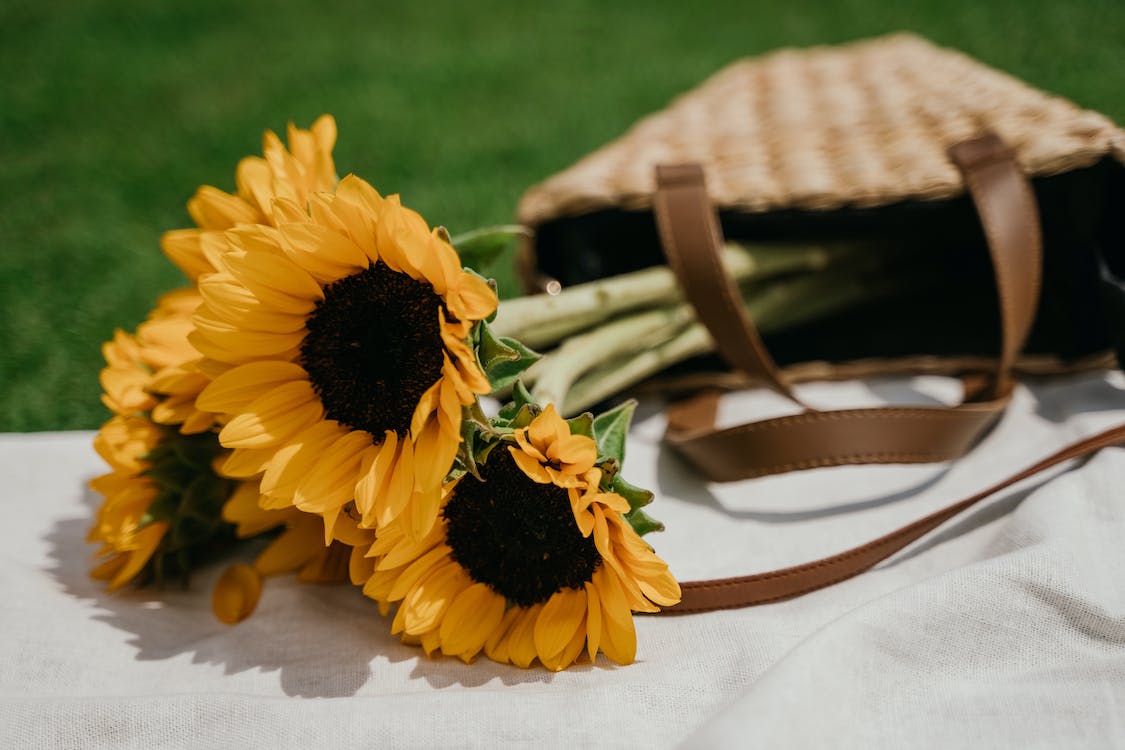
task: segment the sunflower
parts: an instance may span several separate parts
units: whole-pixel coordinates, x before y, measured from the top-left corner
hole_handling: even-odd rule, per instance
[[[296,572],[299,582],[332,583],[349,581],[360,586],[372,573],[374,562],[363,554],[373,541],[374,532],[360,528],[354,506],[347,507],[334,528],[334,538],[327,547],[322,540],[323,522],[320,516],[305,513],[294,508],[271,510],[260,507],[257,486],[252,482],[244,482],[225,504],[222,511],[223,519],[235,525],[237,538],[244,539],[282,528],[282,532],[258,555],[252,565],[232,564],[217,581],[212,596],[213,611],[219,620],[228,624],[240,622],[253,612],[260,596],[264,577]]]
[[[288,150],[275,133],[266,130],[263,139],[263,157],[246,157],[239,162],[236,171],[236,192],[231,194],[210,186],[201,186],[187,204],[188,212],[198,227],[171,231],[164,234],[161,245],[166,256],[194,281],[201,275],[215,271],[213,255],[222,244],[222,232],[242,224],[277,225],[273,202],[281,198],[302,206],[312,192],[332,190],[337,182],[332,152],[336,138],[336,123],[330,115],[323,115],[307,130],[297,128],[291,122],[288,127]]]
[[[188,341],[193,316],[203,300],[195,285],[165,294],[134,336],[119,330],[102,348],[107,364],[100,375],[104,403],[115,413],[95,439],[95,447],[113,471],[90,482],[92,487],[105,496],[89,539],[102,542],[104,561],[91,572],[94,577],[109,580],[111,590],[119,587],[147,569],[158,578],[168,562],[186,572],[190,562],[188,552],[223,535],[230,529],[219,516],[222,503],[237,487],[242,498],[251,490],[256,498],[256,482],[240,485],[216,474],[211,462],[222,453],[214,432],[215,414],[198,408],[197,397],[210,380],[200,355]],[[193,281],[217,270],[213,260],[227,229],[240,224],[274,225],[273,204],[278,197],[301,202],[314,190],[330,189],[337,183],[331,154],[336,131],[332,117],[322,116],[308,131],[288,126],[288,149],[273,132],[265,132],[262,157],[243,158],[236,171],[237,193],[232,195],[208,186],[201,187],[187,205],[197,227],[165,233],[161,245],[168,258]]]
[[[225,232],[227,247],[216,258],[222,269],[200,278],[201,305],[190,341],[208,360],[203,367],[217,376],[198,398],[198,407],[225,414],[220,441],[233,452],[223,471],[240,478],[261,475],[262,505],[267,508],[295,507],[324,517],[326,543],[343,506],[353,500],[364,527],[406,518],[405,529],[414,539],[424,537],[436,523],[443,483],[460,445],[462,407],[491,388],[468,341],[473,325],[493,313],[498,301],[486,281],[462,268],[457,254],[440,230],[431,231],[420,215],[402,206],[396,195],[384,199],[366,182],[349,175],[333,193],[312,193],[304,205],[279,197],[273,204],[277,227],[240,226]]]
[[[221,450],[212,428],[214,415],[195,408],[194,399],[208,381],[190,365],[198,355],[186,341],[193,312],[202,299],[191,289],[165,294],[134,336],[119,330],[102,348],[107,364],[99,376],[104,389],[103,402],[116,414],[102,426],[94,441],[95,449],[112,471],[90,481],[90,487],[105,497],[87,539],[103,544],[98,554],[105,559],[90,571],[93,578],[108,581],[113,591],[145,571],[145,577],[160,578],[174,568],[185,574],[189,566],[188,551],[223,535],[218,510],[234,483],[215,474],[210,465]]]
[[[479,468],[480,479],[468,473],[446,487],[439,523],[422,539],[413,539],[396,523],[380,528],[368,555],[376,559],[375,570],[364,586],[364,593],[378,601],[385,611],[398,604],[391,631],[431,653],[438,651],[470,661],[483,650],[490,659],[527,668],[537,659],[548,669],[562,670],[586,654],[592,662],[599,650],[617,664],[632,663],[636,647],[632,611],[652,612],[680,601],[680,588],[664,563],[638,535],[622,514],[630,509],[626,499],[603,489],[603,470],[595,466],[598,450],[592,437],[574,434],[550,405],[525,428],[515,430],[515,442],[498,445]]]

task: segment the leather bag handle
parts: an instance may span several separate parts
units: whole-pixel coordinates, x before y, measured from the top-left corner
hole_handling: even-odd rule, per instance
[[[1000,305],[1002,345],[997,368],[982,385],[966,379],[964,403],[954,407],[888,407],[827,411],[808,409],[799,414],[721,429],[714,427],[718,394],[708,392],[669,407],[666,440],[711,480],[728,481],[817,467],[865,463],[914,463],[944,461],[963,455],[996,420],[1008,403],[1012,389],[1011,367],[1024,345],[1038,306],[1042,261],[1040,226],[1036,201],[1029,182],[1000,138],[992,133],[953,145],[947,153],[962,173],[979,216],[994,267]],[[719,353],[733,366],[757,378],[777,392],[797,401],[739,300],[736,285],[721,263],[722,234],[716,211],[706,193],[702,168],[696,164],[657,166],[654,205],[657,227],[668,261],[699,318],[712,335]]]
[[[748,576],[681,583],[682,598],[679,604],[662,610],[660,614],[688,614],[760,605],[797,597],[851,578],[873,567],[944,523],[989,497],[1016,483],[1066,461],[1087,456],[1103,448],[1125,443],[1125,425],[1120,425],[1070,445],[984,490],[863,545],[829,557],[796,566]]]

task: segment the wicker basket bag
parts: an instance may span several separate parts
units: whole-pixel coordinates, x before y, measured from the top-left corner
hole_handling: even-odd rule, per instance
[[[958,407],[818,411],[721,430],[713,428],[715,395],[707,391],[671,411],[668,439],[708,476],[723,480],[843,463],[942,461],[966,451],[1004,409],[1016,371],[1050,373],[1110,363],[1120,324],[1108,310],[1123,297],[1113,277],[1125,275],[1125,132],[1105,118],[915,36],[899,34],[843,46],[781,51],[732,64],[609,144],[527,191],[519,205],[519,220],[535,229],[535,238],[520,250],[521,275],[530,289],[547,277],[567,285],[668,261],[728,365],[790,398],[793,379],[898,372],[939,372],[966,375],[965,399]],[[877,239],[934,266],[928,288],[763,339],[749,320],[716,256],[724,236],[743,241]]]

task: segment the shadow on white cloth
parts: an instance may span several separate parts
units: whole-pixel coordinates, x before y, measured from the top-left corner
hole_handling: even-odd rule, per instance
[[[480,659],[468,669],[456,659],[437,656],[429,660],[419,648],[404,645],[389,632],[391,619],[381,617],[374,602],[362,596],[359,589],[347,584],[312,585],[296,583],[292,577],[265,579],[263,596],[256,613],[234,627],[217,622],[209,607],[209,592],[226,561],[197,571],[186,590],[173,585],[160,590],[127,588],[109,594],[102,583],[89,579],[91,545],[84,540],[100,497],[88,489],[82,495],[91,515],[57,521],[45,539],[49,545],[50,573],[70,596],[92,603],[99,611],[91,618],[128,633],[138,661],[159,661],[189,655],[192,663],[221,665],[227,675],[250,670],[277,672],[281,689],[289,696],[310,698],[354,696],[368,681],[381,660],[390,663],[418,661],[411,677],[425,680],[433,688],[480,686],[497,679],[505,685],[550,681],[554,675],[540,671],[530,672]],[[254,539],[237,552],[239,559],[249,560],[262,543]],[[613,667],[599,659],[598,667],[577,667],[576,672]]]

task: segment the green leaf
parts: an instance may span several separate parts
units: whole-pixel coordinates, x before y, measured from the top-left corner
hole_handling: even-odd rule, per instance
[[[631,510],[635,511],[652,502],[654,495],[651,491],[633,485],[625,480],[620,473],[614,476],[610,487],[612,491],[624,498],[629,504]]]
[[[629,522],[638,535],[643,536],[648,533],[655,531],[663,531],[665,527],[663,523],[653,518],[647,514],[642,509],[638,508],[623,516]]]
[[[487,463],[490,453],[499,446],[503,445],[504,441],[498,440],[487,442],[483,447],[477,450],[475,457],[476,464],[483,465]],[[480,478],[478,474],[478,479]]]
[[[502,390],[513,384],[527,369],[539,359],[540,355],[514,339],[500,336],[499,340],[503,345],[516,351],[518,355],[518,359],[497,362],[491,370],[485,371],[494,392]]]
[[[520,428],[527,427],[542,410],[536,403],[526,403],[517,412],[511,421],[509,426],[516,429]]]
[[[504,362],[518,361],[520,357],[520,352],[506,343],[504,339],[497,337],[485,320],[477,324],[478,340],[477,357],[482,368],[487,374],[494,368]]]
[[[499,410],[495,423],[499,426],[507,426],[522,407],[530,403],[534,403],[530,393],[520,380],[516,380],[512,389],[512,399]]]
[[[626,438],[633,413],[637,405],[637,400],[631,399],[614,408],[595,417],[593,424],[599,455],[617,459],[620,465],[624,463]]]
[[[480,478],[475,455],[478,430],[476,423],[470,419],[462,419],[461,430],[462,442],[458,450],[458,455],[466,471],[478,479]]]
[[[572,435],[581,435],[594,439],[593,417],[590,412],[585,412],[566,421]]]
[[[451,243],[457,250],[463,265],[477,269],[487,268],[517,239],[533,236],[531,230],[520,225],[502,225],[482,228],[464,233],[452,238]]]

